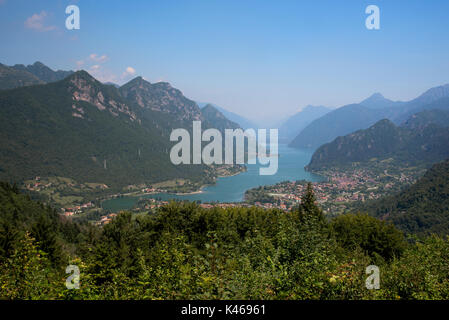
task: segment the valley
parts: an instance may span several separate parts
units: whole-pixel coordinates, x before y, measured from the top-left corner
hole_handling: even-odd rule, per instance
[[[388,302],[408,310],[421,309],[428,303],[408,303],[413,300],[449,300],[449,41],[449,1],[334,1],[84,1],[0,0],[0,300],[2,307],[12,305],[11,314],[43,304],[50,310],[33,314],[51,314],[59,303],[84,315],[84,304],[102,314],[139,309],[149,318],[184,319],[194,316],[217,318],[287,319],[329,311],[343,315],[365,315],[373,299],[385,306]],[[340,310],[339,300],[348,310]],[[364,310],[355,313],[356,304]]]
[[[141,77],[136,77],[122,86],[113,86],[102,84],[85,71],[54,71],[37,61],[34,65],[1,66],[4,70],[2,82],[7,90],[0,91],[0,101],[4,113],[0,138],[3,142],[0,157],[0,177],[18,182],[21,188],[35,199],[55,207],[64,215],[98,222],[102,217],[125,210],[141,213],[150,208],[157,208],[173,200],[200,202],[202,206],[255,206],[288,210],[298,205],[308,182],[312,180],[319,205],[330,218],[355,209],[355,204],[378,199],[400,191],[416,182],[432,164],[449,157],[448,141],[449,111],[447,86],[434,87],[417,98],[407,102],[392,101],[377,93],[359,103],[336,108],[307,106],[287,120],[280,128],[280,142],[290,142],[289,146],[281,144],[279,173],[265,179],[255,173],[261,165],[172,165],[168,159],[170,130],[184,127],[187,133],[193,129],[192,121],[202,121],[205,128],[216,128],[222,133],[227,129],[239,129],[240,125],[228,119],[224,114],[247,125],[249,120],[209,103],[195,103],[169,84],[162,82],[152,84]],[[12,107],[18,104],[26,106],[19,113]],[[40,110],[40,118],[35,118],[33,110]],[[32,98],[33,104],[29,106],[24,97]],[[307,143],[296,143],[304,138]]]

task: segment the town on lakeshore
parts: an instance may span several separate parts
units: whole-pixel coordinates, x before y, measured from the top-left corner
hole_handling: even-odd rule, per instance
[[[60,214],[69,217],[88,219],[100,226],[109,223],[121,210],[113,211],[103,209],[102,202],[106,200],[128,197],[138,197],[138,202],[127,209],[135,213],[150,213],[172,201],[160,199],[157,195],[164,194],[180,194],[184,195],[202,193],[201,188],[187,192],[179,192],[175,186],[183,187],[184,181],[156,184],[152,186],[142,185],[138,186],[134,185],[127,186],[125,192],[111,194],[107,192],[109,188],[106,184],[94,183],[79,184],[72,179],[57,177],[45,178],[36,176],[35,179],[26,181],[24,186],[27,191],[46,197],[47,201],[59,207]],[[327,214],[335,216],[353,208],[353,204],[370,200],[378,199],[388,194],[399,190],[414,183],[418,177],[422,175],[425,169],[421,167],[408,167],[402,168],[388,161],[373,161],[368,165],[355,165],[314,172],[325,178],[322,182],[312,182],[314,192],[318,203]],[[308,182],[304,180],[284,181],[271,185],[266,185],[246,190],[242,201],[236,202],[206,202],[196,201],[200,207],[205,208],[219,207],[223,208],[238,207],[249,207],[254,206],[269,209],[273,208],[288,211],[300,204]],[[226,173],[222,172],[222,176],[230,176],[238,174],[246,170],[240,170]]]

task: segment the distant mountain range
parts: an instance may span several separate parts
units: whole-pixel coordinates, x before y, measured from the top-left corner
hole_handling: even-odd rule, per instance
[[[281,126],[279,129],[279,139],[281,143],[288,143],[292,141],[303,129],[313,121],[323,116],[331,111],[333,109],[323,106],[316,106],[308,105],[303,109],[287,119]]]
[[[73,71],[54,71],[40,62],[36,62],[32,65],[25,66],[21,64],[17,64],[13,66],[7,66],[0,63],[0,89],[10,89],[24,86],[54,82],[61,80],[73,73]]]
[[[80,182],[101,182],[118,189],[131,184],[146,184],[173,179],[186,179],[194,184],[199,181],[211,183],[216,175],[211,167],[203,165],[173,165],[168,157],[172,143],[168,140],[173,127],[190,129],[194,120],[203,120],[203,128],[237,126],[211,106],[202,111],[194,101],[188,99],[177,89],[164,82],[151,84],[139,76],[119,88],[101,83],[85,71],[72,72],[54,71],[37,63],[27,67],[2,67],[0,75],[1,83],[17,88],[0,91],[0,180],[20,181],[38,176],[60,176],[72,178]],[[66,76],[63,80],[52,80]]]
[[[34,75],[26,71],[20,70],[16,70],[12,68],[2,64],[0,64],[0,89],[10,89],[25,86],[46,83],[41,80]]]
[[[17,64],[11,67],[12,68],[19,71],[25,71],[30,73],[46,83],[54,82],[61,80],[74,73],[73,71],[64,71],[60,70],[54,71],[42,63],[40,62],[35,62],[34,64],[26,66],[22,64]]]
[[[395,107],[401,106],[404,102],[397,101],[393,101],[386,98],[380,93],[375,93],[366,99],[359,103],[359,104],[369,108],[372,109],[381,109]]]
[[[324,144],[315,151],[307,168],[313,170],[347,165],[356,162],[366,162],[373,158],[380,160],[391,158],[405,164],[425,163],[430,164],[449,158],[449,111],[435,110],[427,110],[414,115],[401,126],[397,126],[391,121],[386,119],[379,121],[369,128],[357,131],[348,135],[337,138],[330,143]]]
[[[370,109],[359,104],[351,104],[330,112],[319,118],[313,121],[302,130],[298,136],[297,135],[289,145],[293,147],[315,149],[323,144],[331,141],[337,137],[348,134],[362,128],[366,128],[383,118],[384,118],[384,114],[376,110]]]
[[[366,99],[360,103],[344,106],[332,111],[313,121],[302,130],[291,142],[289,146],[300,148],[310,148],[315,149],[324,144],[330,142],[339,136],[343,136],[360,129],[366,129],[378,121],[385,118],[390,120],[397,124],[400,124],[407,120],[411,115],[423,110],[440,109],[449,109],[449,85],[445,85],[430,89],[415,99],[407,102],[397,102],[386,99],[381,94],[377,93]]]

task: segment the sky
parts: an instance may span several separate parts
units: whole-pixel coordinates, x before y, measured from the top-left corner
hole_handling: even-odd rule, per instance
[[[0,62],[7,65],[30,64],[39,60],[53,69],[74,70],[84,69],[101,81],[122,84],[139,75],[151,82],[168,81],[192,100],[212,103],[261,123],[275,124],[309,104],[337,107],[361,101],[377,91],[392,100],[410,100],[432,87],[449,83],[449,0],[366,1],[346,0],[315,1],[251,0],[163,0],[156,1],[72,0],[0,0]],[[66,15],[65,10],[68,5],[77,5],[80,10],[80,30],[68,30],[65,26]],[[374,4],[380,8],[380,30],[368,30],[365,25],[367,6]]]

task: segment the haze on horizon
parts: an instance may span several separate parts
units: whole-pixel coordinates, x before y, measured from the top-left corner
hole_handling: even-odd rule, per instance
[[[415,0],[411,1],[282,1],[144,1],[52,1],[0,0],[0,32],[2,40],[0,62],[7,65],[28,64],[40,61],[54,69],[73,70],[84,69],[101,81],[122,84],[139,75],[151,82],[166,81],[182,91],[187,97],[195,101],[210,102],[258,122],[276,123],[307,105],[340,106],[361,101],[377,91],[392,100],[410,100],[432,87],[449,83],[449,18],[449,2],[442,0],[428,2]],[[81,30],[65,30],[65,7],[71,4],[79,6],[81,13]],[[370,3],[380,7],[380,30],[368,30],[365,26],[365,9]]]

